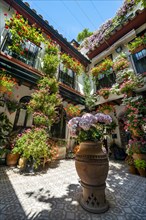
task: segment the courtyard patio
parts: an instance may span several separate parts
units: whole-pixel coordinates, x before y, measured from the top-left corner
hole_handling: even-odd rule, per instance
[[[128,174],[128,170],[124,162],[114,161],[110,161],[110,168],[107,180],[106,197],[109,203],[110,207],[106,213],[100,214],[93,214],[83,210],[78,201],[81,191],[81,189],[74,165],[74,160],[61,160],[53,163],[45,171],[34,174],[19,173],[17,169],[4,166],[0,166],[0,220],[104,220],[142,220],[146,219],[146,179],[137,175]]]

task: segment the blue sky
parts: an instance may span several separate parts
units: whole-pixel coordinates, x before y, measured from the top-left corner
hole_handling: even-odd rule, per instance
[[[89,28],[90,31],[94,31],[97,30],[100,25],[110,18],[114,17],[115,14],[119,7],[121,7],[123,0],[105,0],[107,1],[101,0],[89,0],[91,1],[85,0],[73,0],[75,1],[69,0],[65,1],[61,0],[53,0],[55,1],[47,0],[26,0],[30,5],[30,7],[36,10],[38,14],[42,15],[44,19],[48,20],[50,25],[51,25],[56,29],[69,41],[76,38],[79,32],[80,32],[85,28]]]

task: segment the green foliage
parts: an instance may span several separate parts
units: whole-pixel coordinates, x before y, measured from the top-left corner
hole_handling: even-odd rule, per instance
[[[88,129],[88,133],[86,130],[80,130],[78,135],[77,140],[79,143],[86,141],[96,141],[100,140],[103,135],[103,130],[102,128],[98,126],[98,128],[96,127],[91,127],[89,131]]]
[[[59,59],[57,55],[51,54],[46,53],[43,58],[43,70],[45,74],[51,77],[55,76],[56,71],[57,73],[57,68],[59,64]]]
[[[41,158],[50,158],[51,161],[55,155],[55,151],[53,151],[53,146],[48,143],[49,142],[48,135],[45,129],[41,128],[33,128],[31,129],[27,129],[22,135],[18,135],[15,146],[12,151],[14,153],[18,153],[23,157],[27,158],[29,160],[33,160],[34,164],[34,167],[37,168],[37,167],[41,162]]]
[[[90,32],[89,29],[90,28],[84,28],[86,29],[82,29],[84,30],[78,34],[77,39],[78,42],[81,42],[86,38],[92,35],[93,33],[94,32]]]
[[[138,168],[145,169],[146,167],[146,161],[145,160],[137,159],[135,160],[134,161],[135,167]]]
[[[139,37],[136,37],[132,42],[128,43],[128,45],[127,46],[130,52],[134,53],[135,51],[138,47],[143,45],[144,46],[145,45],[146,47],[146,32],[145,34]]]
[[[92,89],[91,84],[91,82],[89,76],[85,75],[84,80],[84,87],[83,89],[85,97],[85,106],[90,110],[92,110],[94,107],[97,100],[97,97],[94,95],[89,94],[91,93],[91,87]]]
[[[146,0],[135,0],[135,2],[137,5],[140,1],[142,5],[145,9],[146,7]],[[127,1],[132,1],[130,0],[129,0]]]
[[[65,53],[64,52],[61,56],[61,60],[64,66],[64,67],[68,69],[68,68],[72,70],[73,71],[78,75],[82,74],[84,70],[84,68],[82,64],[77,60],[74,58],[73,58]]]
[[[30,25],[28,24],[28,20],[25,20],[22,15],[21,15],[16,12],[12,17],[11,19],[7,19],[5,23],[6,23],[5,26],[6,29],[10,29],[10,31],[12,38],[12,45],[10,46],[9,47],[10,50],[19,54],[24,52],[25,45],[27,41],[31,41],[32,42],[38,46],[40,45],[40,43],[45,41],[45,40],[41,32],[41,30],[36,28],[35,25]]]
[[[6,145],[7,144],[8,144],[10,132],[12,131],[12,125],[7,116],[5,115],[7,114],[1,113],[0,114],[0,147],[2,147]]]

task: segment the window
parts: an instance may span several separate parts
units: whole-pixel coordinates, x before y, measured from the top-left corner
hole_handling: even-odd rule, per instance
[[[71,87],[71,88],[75,88],[75,76],[74,72],[70,69],[67,69],[63,67],[63,64],[60,64],[59,73],[59,78],[58,80],[63,83]]]
[[[31,97],[29,96],[25,96],[21,98],[20,101],[20,107],[21,105],[20,109],[17,110],[14,124],[14,130],[18,129],[19,128],[27,128],[32,126],[32,122],[33,120],[32,115],[27,113],[27,111],[26,106],[29,101],[30,101]]]
[[[40,49],[40,48],[31,42],[29,41],[24,43],[22,46],[24,50],[23,54],[18,54],[10,50],[9,47],[12,44],[11,39],[11,35],[12,34],[8,33],[7,34],[5,37],[4,42],[3,40],[2,50],[5,54],[9,55],[25,63],[33,67],[35,66],[35,62],[38,54],[38,52]]]
[[[134,63],[137,73],[142,73],[146,72],[146,49],[145,49],[141,50],[141,51],[134,54],[132,56]]]
[[[106,88],[104,87],[109,88],[113,87],[112,86],[116,81],[116,76],[114,72],[112,72],[112,73],[108,75],[104,75],[101,79],[96,79],[96,89],[98,90],[102,88]]]

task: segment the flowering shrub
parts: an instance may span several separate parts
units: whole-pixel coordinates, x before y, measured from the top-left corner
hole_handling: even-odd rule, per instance
[[[72,104],[66,104],[68,105],[64,108],[66,112],[67,116],[71,117],[69,118],[75,117],[80,115],[81,111],[79,107]]]
[[[41,163],[41,159],[44,158],[49,158],[51,161],[55,157],[57,153],[56,151],[50,143],[49,145],[49,138],[47,133],[45,129],[41,128],[31,128],[33,129],[28,129],[23,132],[23,134],[19,134],[17,137],[15,145],[12,151],[13,153],[17,153],[21,154],[21,156],[26,158],[29,160],[33,159],[34,167],[37,168],[37,166]]]
[[[146,116],[145,118],[146,106],[145,101],[142,96],[137,96],[135,97],[124,98],[123,101],[123,105],[125,105],[125,112],[126,118],[125,125],[124,129],[130,131],[133,137],[136,134],[132,133],[136,130],[138,136],[143,136],[144,134],[143,129],[142,131],[142,127],[146,122]],[[134,128],[134,131],[133,130]]]
[[[77,75],[81,75],[79,74],[83,73],[84,69],[81,63],[79,63],[79,61],[74,58],[71,57],[65,53],[64,52],[61,56],[62,63],[64,64],[66,68],[72,69]]]
[[[91,113],[87,113],[80,117],[75,117],[71,119],[68,123],[69,131],[70,129],[70,135],[73,137],[78,138],[76,139],[80,142],[87,141],[98,141],[102,139],[103,138],[103,134],[104,128],[106,125],[106,124],[110,124],[112,122],[112,118],[108,115],[102,114],[103,113],[98,113],[95,115],[89,114]]]
[[[91,74],[94,76],[98,76],[100,74],[109,74],[107,73],[111,72],[111,68],[113,64],[113,61],[111,59],[107,58],[99,64],[93,68],[91,70]]]
[[[49,126],[49,121],[47,116],[40,112],[34,112],[33,115],[34,125],[39,126]]]
[[[46,118],[47,117],[48,119],[46,123],[48,124],[48,127],[52,125],[55,121],[57,116],[57,105],[58,107],[61,103],[61,99],[60,96],[58,92],[58,84],[55,78],[49,78],[45,77],[38,82],[38,87],[39,89],[35,91],[32,95],[32,99],[30,101],[28,105],[28,111],[30,112],[40,112],[42,113],[41,116]],[[37,118],[37,120],[39,116],[38,114]],[[45,120],[43,119],[42,119],[43,122]],[[36,117],[36,113],[35,114]],[[41,119],[40,121],[41,123]]]
[[[145,32],[142,36],[138,37],[135,38],[132,42],[128,43],[127,48],[128,46],[129,51],[132,53],[134,53],[138,47],[143,46],[145,46],[146,48],[146,34]]]
[[[122,6],[118,11],[116,15],[113,19],[108,20],[103,24],[100,26],[98,30],[93,33],[94,34],[87,38],[83,42],[81,46],[86,48],[90,51],[99,46],[102,41],[105,41],[106,37],[108,37],[111,32],[119,25],[121,25],[123,21],[124,21],[126,16],[125,16],[128,12],[129,10],[133,10],[132,9],[135,4],[135,0],[131,0],[129,1],[125,0]]]
[[[32,42],[38,46],[39,46],[41,42],[44,42],[44,38],[41,32],[41,30],[36,28],[35,25],[36,24],[30,25],[28,24],[28,20],[25,20],[23,17],[23,16],[16,12],[17,13],[13,14],[12,18],[8,19],[6,19],[5,24],[5,28],[10,30],[10,31],[12,38],[12,44],[13,45],[9,46],[9,49],[19,54],[23,52],[25,47],[25,45],[27,41],[31,41]]]
[[[130,91],[134,90],[136,87],[136,82],[132,80],[128,80],[128,81],[125,82],[125,81],[120,85],[120,89],[121,93],[128,93]]]
[[[131,156],[135,153],[140,154],[146,154],[146,141],[142,138],[139,140],[138,140],[135,138],[132,139],[134,140],[129,140],[129,142],[127,146],[126,147],[126,153]]]
[[[126,58],[127,57],[124,57],[120,55],[120,56],[117,57],[114,61],[113,65],[113,69],[115,72],[120,71],[124,69],[129,67],[129,63]]]
[[[104,97],[105,99],[109,97],[110,93],[110,88],[103,88],[99,90],[98,89],[98,93],[99,95]]]
[[[0,92],[9,94],[10,95],[12,90],[15,85],[17,85],[16,80],[9,75],[5,73],[7,72],[5,70],[1,70],[0,81]]]

